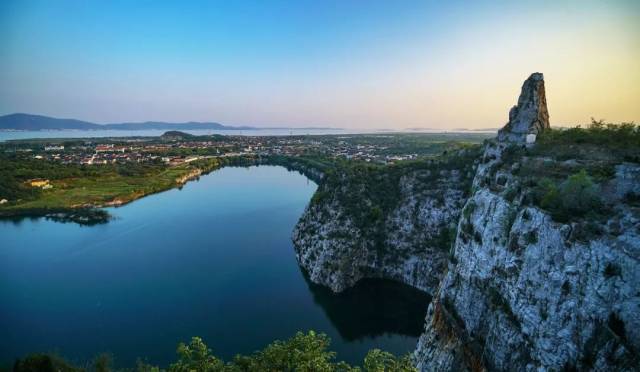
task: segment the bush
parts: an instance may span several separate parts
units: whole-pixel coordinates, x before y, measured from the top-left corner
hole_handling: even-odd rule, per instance
[[[584,169],[579,172],[570,176],[558,187],[554,182],[547,178],[542,179],[538,184],[534,192],[539,206],[544,209],[550,212],[554,220],[561,222],[567,222],[573,217],[581,217],[586,215],[586,213],[599,211],[603,205],[602,201],[599,196],[599,188],[592,180]]]
[[[538,138],[532,151],[534,155],[550,156],[558,160],[579,159],[610,160],[640,162],[640,127],[634,123],[605,123],[601,120],[597,121],[592,119],[592,123],[584,127],[577,127],[565,129],[552,129],[544,131]]]
[[[569,176],[567,180],[561,184],[560,191],[562,206],[571,213],[583,215],[588,212],[596,209],[600,207],[602,203],[599,197],[599,189],[587,174],[585,170],[581,170],[579,173]]]
[[[406,356],[402,358],[397,358],[393,355],[387,352],[382,351],[378,349],[374,349],[369,351],[364,360],[364,367],[365,371],[372,372],[399,371],[397,372],[408,371],[415,371],[415,369],[411,363],[410,358]]]

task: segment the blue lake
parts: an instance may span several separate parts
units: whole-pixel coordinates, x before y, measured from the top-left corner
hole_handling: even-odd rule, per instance
[[[312,329],[329,334],[339,359],[359,364],[368,349],[377,347],[400,354],[412,351],[422,327],[429,297],[408,287],[387,281],[368,280],[338,296],[309,282],[297,264],[290,236],[293,228],[317,186],[303,176],[280,167],[263,166],[246,168],[223,168],[183,187],[147,197],[110,211],[116,218],[107,224],[88,227],[30,218],[16,223],[0,220],[0,367],[27,353],[54,351],[72,360],[85,361],[102,352],[112,352],[117,366],[132,366],[138,357],[163,366],[174,360],[177,343],[200,335],[217,356],[229,358],[238,353],[249,353],[276,339],[285,339],[297,331]]]

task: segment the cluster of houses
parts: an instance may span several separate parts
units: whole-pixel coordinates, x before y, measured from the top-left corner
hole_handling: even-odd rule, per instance
[[[356,144],[350,137],[332,137],[276,136],[270,137],[226,136],[217,140],[175,139],[170,140],[146,139],[130,139],[108,143],[94,143],[86,140],[83,144],[74,144],[66,147],[60,143],[35,146],[31,148],[24,147],[11,150],[17,152],[33,152],[33,158],[56,161],[67,164],[93,165],[136,162],[140,163],[161,161],[170,165],[177,165],[190,162],[203,157],[217,156],[268,155],[298,156],[308,154],[312,154],[370,162],[387,163],[416,159],[418,154],[387,154],[388,147],[383,144]]]

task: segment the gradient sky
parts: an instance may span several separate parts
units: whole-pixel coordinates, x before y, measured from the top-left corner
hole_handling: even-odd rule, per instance
[[[523,80],[534,71],[544,72],[552,125],[566,125],[588,122],[591,116],[612,121],[640,121],[640,1],[442,1],[156,1],[63,1],[0,0],[0,114],[23,112],[82,119],[100,123],[128,121],[216,121],[233,125],[278,126],[334,126],[352,128],[475,128],[498,127],[506,123],[508,110],[515,103]]]

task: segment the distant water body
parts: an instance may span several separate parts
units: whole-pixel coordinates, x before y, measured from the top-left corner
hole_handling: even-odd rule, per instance
[[[442,133],[491,134],[496,132],[491,130],[473,131],[452,131],[430,130],[405,130],[393,131],[389,130],[343,129],[262,129],[260,130],[184,130],[184,132],[196,135],[207,135],[218,134],[232,136],[240,135],[247,136],[276,136],[299,135],[322,135],[359,134],[412,133]],[[135,137],[158,136],[164,134],[168,130],[137,130],[133,131],[117,130],[92,130],[88,131],[74,130],[61,130],[57,131],[0,131],[0,141],[40,138],[92,138],[125,137]]]
[[[149,196],[122,207],[109,209],[117,218],[107,224],[89,227],[37,219],[14,222],[0,221],[0,367],[10,365],[15,358],[34,352],[55,351],[71,360],[86,361],[103,351],[112,353],[118,367],[132,367],[138,357],[163,366],[174,360],[177,343],[201,336],[215,354],[227,359],[238,353],[250,353],[277,339],[287,339],[297,331],[312,329],[329,334],[339,360],[359,364],[369,348],[380,348],[399,354],[413,351],[422,328],[429,297],[411,288],[390,281],[368,280],[339,295],[308,281],[297,264],[290,236],[293,228],[317,186],[302,175],[279,167],[263,166],[246,168],[224,168],[177,189]]]
[[[37,138],[85,138],[114,137],[159,136],[169,130],[91,130],[87,131],[81,130],[58,130],[56,131],[0,131],[0,141]],[[219,134],[223,135],[268,136],[301,135],[313,135],[332,134],[353,133],[353,131],[338,129],[263,129],[259,130],[183,130],[183,132],[198,135],[206,135]]]

